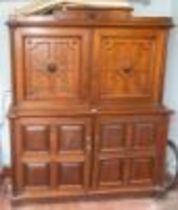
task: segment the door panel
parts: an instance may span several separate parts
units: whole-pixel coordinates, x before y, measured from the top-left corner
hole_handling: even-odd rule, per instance
[[[118,186],[123,184],[124,172],[124,164],[123,160],[115,159],[109,159],[105,160],[100,160],[99,165],[99,170],[98,174],[99,174],[98,180],[99,178],[99,183],[98,183],[100,187],[111,187]]]
[[[23,127],[22,125],[23,143],[24,151],[29,152],[27,151],[36,152],[34,151],[43,152],[48,152],[50,144],[49,140],[50,136],[50,133],[49,126],[43,125],[24,125]]]
[[[84,163],[80,162],[63,162],[58,165],[58,172],[59,176],[57,177],[58,179],[58,184],[59,188],[64,189],[71,189],[69,190],[76,189],[76,188],[83,189],[85,186],[85,168]]]
[[[144,158],[136,158],[131,160],[130,174],[129,183],[130,184],[140,185],[144,185],[149,184],[147,185],[152,185],[154,184],[155,176],[155,162],[154,158],[146,158],[142,157]]]
[[[161,79],[161,72],[159,56],[161,55],[157,52],[160,42],[158,32],[153,30],[135,29],[130,30],[124,29],[99,29],[95,31],[95,50],[94,55],[95,61],[95,65],[94,69],[96,77],[96,81],[93,86],[94,100],[101,105],[118,105],[122,103],[149,103],[156,102],[160,99],[159,91]],[[97,85],[97,91],[95,90]]]
[[[49,164],[47,163],[26,163],[24,164],[23,165],[23,179],[24,183],[23,183],[25,188],[31,188],[48,187],[49,189],[50,185],[50,171]]]
[[[86,105],[88,97],[88,87],[89,75],[88,71],[89,47],[89,32],[85,29],[71,29],[62,28],[58,29],[52,28],[47,31],[44,29],[31,28],[33,29],[22,29],[18,31],[20,39],[18,43],[19,47],[21,46],[23,50],[21,52],[17,52],[20,59],[18,59],[18,71],[16,76],[18,88],[18,98],[24,106],[48,106],[49,104],[52,106],[63,106],[67,104],[71,106],[79,106]],[[22,77],[24,81],[20,81]]]
[[[98,134],[96,138],[98,139],[97,145],[96,145],[99,152],[111,152],[123,150],[126,146],[127,136],[126,130],[127,128],[127,124],[123,121],[118,119],[115,121],[112,120],[104,121],[99,125],[98,131],[100,136],[100,138],[99,138]]]
[[[102,141],[100,141],[100,149],[101,151],[108,150],[114,150],[122,148],[125,146],[125,136],[126,138],[125,128],[124,124],[116,124],[112,124],[103,125],[101,129],[102,138],[101,136]]]
[[[85,144],[86,142],[84,141],[85,137],[85,126],[83,125],[61,125],[60,130],[59,128],[58,136],[59,140],[58,142],[59,148],[59,152],[64,152],[79,151],[83,152],[85,148]]]
[[[134,134],[132,143],[134,148],[144,148],[146,149],[150,147],[154,147],[155,146],[156,130],[156,126],[154,122],[150,123],[151,122],[144,122],[140,123],[135,123],[134,126]]]

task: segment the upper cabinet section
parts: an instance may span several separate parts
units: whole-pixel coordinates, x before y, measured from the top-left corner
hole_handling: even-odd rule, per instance
[[[166,45],[168,28],[171,26],[171,19],[162,17],[154,18],[139,18],[132,17],[130,8],[103,8],[66,8],[61,10],[56,8],[48,10],[42,15],[34,15],[23,17],[12,18],[9,22],[11,36],[12,56],[13,90],[13,102],[21,108],[75,109],[81,110],[101,107],[110,108],[128,105],[158,105],[161,101],[163,83]]]

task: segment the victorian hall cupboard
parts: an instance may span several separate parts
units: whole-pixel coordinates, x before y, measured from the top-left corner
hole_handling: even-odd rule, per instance
[[[32,200],[36,201],[57,198],[112,194],[149,194],[161,190],[164,176],[164,157],[167,134],[168,121],[170,112],[162,104],[162,100],[166,46],[168,31],[172,24],[171,19],[164,17],[133,17],[131,8],[100,8],[78,7],[63,9],[55,7],[41,14],[13,17],[8,22],[10,31],[12,70],[13,100],[9,114],[11,129],[11,134],[13,177],[13,195],[15,201]]]

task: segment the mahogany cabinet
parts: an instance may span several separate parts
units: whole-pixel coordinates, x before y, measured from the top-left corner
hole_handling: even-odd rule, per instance
[[[123,194],[152,193],[162,189],[162,183],[164,175],[164,157],[170,111],[162,105],[162,98],[164,74],[164,64],[168,31],[172,24],[171,19],[163,17],[148,18],[131,16],[131,9],[97,8],[70,8],[63,10],[52,8],[44,14],[40,14],[23,17],[15,17],[8,21],[10,32],[11,47],[13,100],[9,115],[11,130],[11,134],[13,178],[13,192],[15,200],[34,200],[58,198],[65,196],[74,196],[108,194],[114,193]]]

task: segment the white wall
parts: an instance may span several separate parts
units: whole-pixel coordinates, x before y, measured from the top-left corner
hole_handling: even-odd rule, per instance
[[[14,1],[10,2],[10,1],[5,3],[5,1],[1,2],[0,0],[0,155],[0,162],[4,165],[9,165],[10,163],[10,146],[9,135],[8,122],[6,116],[8,108],[8,104],[10,103],[10,65],[9,40],[8,31],[7,27],[5,23],[7,20],[8,14],[10,13],[15,9],[13,8],[21,6],[25,3],[19,1],[15,2]]]
[[[15,2],[14,1],[5,3],[5,1],[1,2],[0,0],[0,68],[1,70],[0,75],[1,73],[0,80],[0,91],[9,89],[10,87],[10,71],[9,52],[9,40],[8,31],[7,27],[5,23],[9,14],[14,10],[14,8],[22,6],[24,3],[19,1]]]
[[[131,0],[134,2],[138,1],[139,2],[145,1],[146,2],[150,2],[149,4],[139,3],[134,3],[135,13],[135,14],[141,16],[139,15],[146,16],[171,16],[171,1],[174,1],[172,0]]]
[[[177,23],[178,26],[178,1],[176,1],[172,0],[172,7],[171,8],[174,19],[175,23]]]
[[[165,85],[165,96],[164,101],[167,106],[171,108],[175,112],[173,116],[171,117],[170,130],[169,137],[174,140],[178,145],[178,1],[176,1],[172,0],[172,6],[171,10],[174,21],[175,26],[172,30],[170,34],[170,38],[168,50],[168,56],[167,69]]]
[[[10,63],[9,46],[8,31],[5,25],[8,15],[14,8],[25,4],[26,1],[19,1],[15,2],[10,0],[7,2],[3,1],[2,3],[0,0],[0,97],[6,93],[3,100],[0,99],[0,119],[5,113],[5,109],[3,109],[4,105],[9,103],[9,95],[8,91],[10,90]],[[167,75],[166,86],[167,91],[166,92],[165,100],[168,105],[171,105],[171,107],[178,110],[178,95],[176,99],[176,93],[175,93],[178,89],[176,85],[176,65],[178,66],[175,56],[176,52],[174,40],[177,40],[178,44],[178,34],[176,38],[176,33],[173,33],[172,38],[170,45],[170,49],[169,62],[168,67],[169,65],[169,70]],[[135,15],[154,16],[170,16],[173,9],[171,11],[171,0],[151,0],[151,5],[144,5],[136,3],[134,4],[135,10]],[[8,130],[7,121],[6,121],[1,132],[2,136],[2,149],[3,153],[2,157],[2,161],[4,165],[9,165],[10,163],[9,134]],[[178,138],[178,131],[176,134],[177,126],[173,123],[172,123],[170,135],[173,135]],[[171,90],[172,94],[169,94]],[[176,118],[175,122],[178,121]],[[172,49],[173,46],[174,52]],[[176,15],[176,10],[175,13]],[[178,51],[177,54],[178,56]],[[178,74],[177,77],[178,79]],[[0,121],[1,123],[1,118]]]

